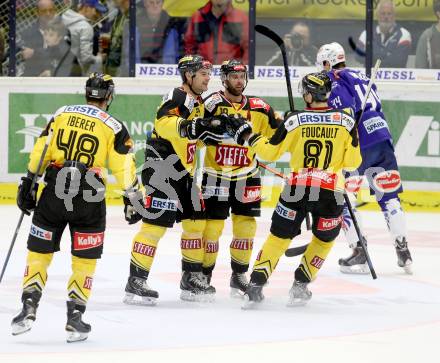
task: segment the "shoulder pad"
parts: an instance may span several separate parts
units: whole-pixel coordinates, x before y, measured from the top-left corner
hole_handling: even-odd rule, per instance
[[[204,106],[207,111],[211,113],[213,113],[213,111],[218,104],[222,102],[222,98],[220,94],[216,92],[207,97],[204,102]]]
[[[288,119],[284,121],[284,126],[287,131],[288,132],[292,131],[298,127],[299,125],[298,114],[291,115]]]
[[[61,107],[55,111],[54,115],[53,113],[53,118],[57,117],[58,116],[62,113],[64,112],[64,110],[69,106],[63,106]]]
[[[256,97],[250,97],[248,98],[249,102],[249,105],[251,110],[254,109],[264,109],[267,113],[270,109],[270,105],[266,103],[263,99]]]
[[[341,112],[342,116],[342,126],[343,126],[350,132],[351,132],[355,125],[355,120],[349,115],[344,112]]]

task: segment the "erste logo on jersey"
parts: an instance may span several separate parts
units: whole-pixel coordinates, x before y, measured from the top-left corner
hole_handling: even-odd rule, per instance
[[[228,197],[229,195],[229,189],[228,187],[216,186],[202,186],[202,196],[206,198],[214,196],[219,197]]]
[[[278,201],[278,203],[276,207],[275,212],[282,217],[293,221],[295,219],[296,215],[297,212],[293,210],[286,207],[280,203]]]
[[[247,155],[248,149],[247,147],[238,146],[234,145],[220,144],[216,146],[216,151],[215,160],[218,165],[223,166],[236,166],[241,167],[248,166],[251,162]]]
[[[244,189],[242,201],[244,203],[248,203],[255,202],[261,200],[261,186],[246,186]]]
[[[401,181],[400,174],[397,170],[391,170],[389,171],[384,171],[376,175],[373,179],[373,184],[376,190],[386,193],[393,192],[399,189],[401,185]]]
[[[332,218],[326,218],[320,217],[318,221],[317,230],[322,231],[328,231],[333,229],[339,226],[342,222],[342,216],[338,216],[340,217]]]
[[[251,109],[263,109],[267,111],[265,112],[269,112],[270,108],[270,105],[263,101],[262,99],[258,98],[249,98],[249,104]]]
[[[46,230],[33,224],[31,224],[30,235],[36,237],[40,239],[47,240],[49,241],[52,240],[53,232]]]
[[[74,232],[73,244],[76,251],[89,249],[98,247],[103,245],[104,237],[104,232],[93,233],[91,232],[86,233],[80,232]]]
[[[167,199],[154,197],[147,195],[145,198],[145,202],[144,204],[147,209],[151,208],[152,209],[164,210],[173,211],[177,211],[177,209],[178,201],[174,200]]]
[[[192,164],[194,161],[196,150],[196,143],[188,143],[187,146],[187,164]]]

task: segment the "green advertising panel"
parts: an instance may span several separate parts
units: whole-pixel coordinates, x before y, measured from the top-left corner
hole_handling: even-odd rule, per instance
[[[384,110],[387,117],[394,140],[402,178],[407,181],[417,181],[440,182],[440,109],[436,102],[394,101],[388,100],[383,102]],[[9,98],[9,134],[8,173],[25,173],[29,153],[32,149],[35,139],[56,110],[60,107],[67,104],[83,103],[83,97],[79,95],[68,94],[28,93],[10,93]],[[142,149],[146,138],[146,133],[152,129],[156,110],[161,101],[161,95],[117,95],[111,107],[111,113],[117,118],[125,123],[136,144],[137,156],[138,163],[142,163],[143,159]],[[287,98],[279,97],[267,97],[266,99],[276,110],[285,111],[289,108]],[[288,168],[288,164],[284,162],[277,162],[276,167],[282,169]],[[299,109],[302,104],[302,100],[296,98],[295,103]]]

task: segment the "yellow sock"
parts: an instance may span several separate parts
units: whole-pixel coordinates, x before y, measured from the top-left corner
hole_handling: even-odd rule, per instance
[[[260,283],[264,283],[270,276],[275,269],[280,257],[285,251],[288,247],[292,239],[287,238],[285,239],[277,237],[270,233],[262,248],[258,254],[253,268],[252,279],[255,282]]]
[[[253,247],[253,242],[256,232],[256,221],[255,217],[244,216],[232,214],[233,232],[233,239],[230,245],[231,262],[231,266],[234,272],[242,273],[247,271],[252,253]]]
[[[306,250],[301,260],[301,264],[300,265],[295,272],[295,280],[302,282],[310,282],[314,280],[319,270],[322,266],[332,247],[334,243],[334,241],[325,242],[313,236],[311,241]]]
[[[70,300],[73,300],[80,304],[85,305],[90,297],[93,279],[97,261],[96,259],[89,259],[72,256],[72,274],[69,280],[67,289]]]
[[[140,277],[147,278],[150,270],[153,263],[158,243],[165,233],[166,231],[166,227],[158,226],[143,222],[140,230],[134,237],[132,243],[130,266],[130,275]]]
[[[219,239],[223,230],[225,221],[223,220],[219,220],[207,219],[206,224],[203,235],[204,248],[203,267],[203,271],[207,274],[211,273],[215,265],[218,254],[219,244]]]
[[[48,277],[47,270],[51,262],[53,257],[53,253],[49,253],[45,254],[31,251],[28,251],[26,266],[23,281],[23,290],[37,290],[41,292],[44,288]]]
[[[204,255],[204,250],[202,241],[203,235],[204,229],[205,231],[206,220],[194,220],[186,219],[182,221],[182,226],[183,230],[181,238],[181,247],[183,270],[201,271]]]

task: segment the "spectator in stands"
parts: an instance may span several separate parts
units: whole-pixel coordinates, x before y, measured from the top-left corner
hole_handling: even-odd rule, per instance
[[[243,11],[233,8],[230,0],[210,0],[206,5],[196,11],[191,17],[185,37],[185,52],[188,54],[199,54],[214,64],[221,64],[224,60],[235,59],[248,63],[248,46],[249,24],[248,17]]]
[[[69,9],[62,15],[62,19],[70,34],[71,50],[76,59],[70,73],[71,76],[83,76],[94,70],[101,71],[102,62],[102,58],[101,54],[93,55],[93,28],[91,24],[97,17],[102,15],[107,12],[107,8],[97,0],[80,0],[78,12]]]
[[[128,76],[129,38],[129,10],[130,0],[113,0],[114,4],[119,11],[113,21],[110,36],[110,44],[107,50],[106,55],[105,65],[104,67],[105,73],[115,76]],[[139,54],[138,43],[137,41],[135,52],[136,63],[139,63]],[[139,35],[137,31],[134,38],[139,39]]]
[[[163,0],[143,0],[143,6],[137,13],[136,25],[139,32],[140,54],[140,59],[141,63],[156,63],[173,64],[177,63],[179,56],[179,35],[176,28],[174,28],[174,21],[163,8]]]
[[[316,55],[318,51],[318,48],[310,43],[310,28],[305,22],[299,22],[294,24],[289,33],[285,34],[284,38],[285,46],[286,44],[287,56],[289,65],[296,66],[315,66]],[[267,61],[266,65],[274,65],[279,66],[283,65],[283,61],[281,51],[279,50]]]
[[[416,57],[415,64],[416,68],[423,68],[440,69],[440,0],[433,0],[433,7],[434,13],[437,19],[437,23],[434,24],[423,32],[417,43]]]
[[[67,31],[60,18],[56,17],[49,23],[47,28],[44,32],[44,38],[47,45],[47,48],[45,52],[45,62],[44,69],[40,76],[69,76],[73,61],[75,57],[71,51],[70,53],[70,46],[66,40]]]
[[[33,67],[37,67],[41,62],[44,52],[47,47],[44,41],[43,34],[44,30],[47,28],[47,24],[53,19],[56,13],[54,2],[51,0],[39,0],[37,3],[37,21],[34,23],[20,34],[23,42],[23,47],[21,50],[21,54],[24,60],[26,61],[24,75],[27,76],[38,76],[42,69],[32,69]]]
[[[412,42],[411,35],[408,30],[395,23],[395,8],[393,0],[381,0],[377,7],[377,14],[378,24],[376,27],[373,37],[373,55],[374,59],[380,58],[382,62],[381,67],[402,68],[406,67],[408,56],[411,51]],[[366,39],[366,32],[364,29],[359,38],[359,46],[361,49],[365,49]]]

